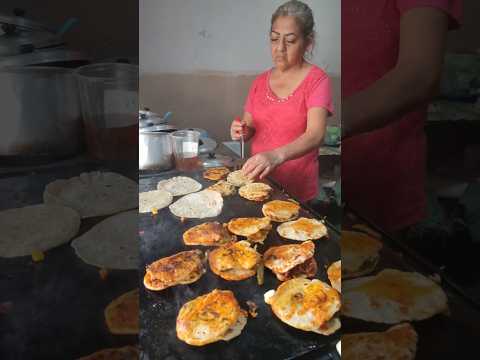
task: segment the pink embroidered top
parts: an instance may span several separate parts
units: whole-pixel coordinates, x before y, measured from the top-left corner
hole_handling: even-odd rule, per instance
[[[278,98],[269,87],[269,80],[272,69],[264,72],[255,79],[249,91],[244,110],[252,115],[255,134],[252,140],[251,149],[252,155],[262,152],[269,151],[288,144],[292,142],[305,133],[307,125],[307,114],[309,109],[316,107],[324,108],[333,114],[330,80],[326,73],[314,64],[300,85],[286,98]],[[317,195],[318,187],[318,149],[315,149],[296,159],[290,160],[277,167],[270,176],[281,185],[291,195],[303,202],[311,200]]]

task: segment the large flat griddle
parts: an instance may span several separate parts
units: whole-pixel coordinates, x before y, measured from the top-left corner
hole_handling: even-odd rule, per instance
[[[136,270],[111,270],[106,280],[100,278],[98,268],[87,264],[77,257],[73,248],[67,243],[46,252],[44,261],[35,264],[30,256],[14,258],[0,258],[0,303],[8,301],[13,303],[11,311],[6,314],[0,314],[0,356],[1,360],[32,359],[75,359],[104,348],[125,346],[138,343],[137,336],[131,335],[114,335],[109,332],[104,319],[104,309],[114,298],[138,286],[138,275]],[[44,186],[55,179],[77,176],[83,171],[107,170],[96,165],[76,165],[10,174],[0,175],[0,210],[41,203]],[[83,219],[78,237],[107,216]],[[136,180],[136,173],[130,173],[125,169],[114,170]]]
[[[256,276],[243,281],[233,282],[225,281],[207,269],[207,273],[195,283],[173,287],[160,292],[151,291],[142,287],[140,292],[141,306],[141,326],[140,343],[146,357],[151,360],[158,359],[168,360],[179,359],[211,360],[220,359],[238,360],[257,359],[291,359],[318,349],[318,359],[325,352],[332,351],[330,346],[339,340],[340,332],[330,336],[324,336],[292,328],[278,320],[264,301],[263,295],[266,291],[277,288],[280,283],[269,270],[265,268],[265,284],[259,287]],[[247,309],[246,300],[254,301],[258,306],[258,318],[250,318],[241,335],[229,342],[219,342],[200,347],[190,346],[177,339],[175,329],[176,317],[182,305],[200,295],[210,292],[215,288],[232,290],[243,309]],[[195,248],[206,250],[212,248],[183,245],[182,233],[189,228],[207,221],[227,222],[234,217],[262,217],[261,204],[246,200],[237,195],[225,197],[223,211],[217,218],[201,219],[188,219],[184,224],[166,208],[159,211],[157,215],[141,214],[139,218],[141,268],[139,281],[143,282],[144,270],[146,265],[158,259],[183,251]],[[315,241],[316,247],[315,256],[320,269],[315,277],[327,282],[325,267],[340,258],[339,234],[329,227],[329,238]],[[189,176],[204,184],[204,188],[214,183],[202,178],[201,172],[183,173],[172,171],[161,174],[140,177],[140,192],[156,189],[157,183],[161,180],[180,175]],[[270,246],[292,243],[299,243],[280,238],[276,231],[277,224],[273,223],[273,228],[263,246],[257,248],[262,253]],[[274,186],[275,191],[271,199],[284,199],[288,197]],[[300,216],[316,217],[303,208]]]
[[[460,356],[477,350],[480,339],[480,309],[459,293],[449,284],[444,281],[441,285],[448,298],[450,314],[440,314],[426,320],[411,322],[418,335],[417,360],[426,359],[441,359],[464,358]],[[373,275],[384,269],[389,268],[412,272],[418,272],[426,276],[437,274],[430,265],[423,261],[413,254],[404,252],[401,248],[397,247],[395,241],[379,229],[360,217],[358,221],[354,221],[348,216],[343,216],[343,229],[351,229],[352,224],[359,223],[368,224],[369,227],[374,229],[382,235],[383,247],[380,254],[380,259],[375,271],[365,276]],[[369,322],[342,316],[343,334],[360,332],[383,331],[394,325]]]

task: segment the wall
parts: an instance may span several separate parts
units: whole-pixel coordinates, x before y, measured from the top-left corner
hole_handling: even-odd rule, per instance
[[[268,38],[271,14],[284,1],[232,0],[142,0],[140,4],[140,36],[139,40],[140,58],[140,104],[161,113],[171,110],[174,114],[171,120],[180,127],[203,127],[219,140],[227,140],[229,136],[229,124],[234,117],[242,113],[244,101],[251,83],[257,74],[272,66],[269,51]],[[329,72],[333,80],[337,115],[331,122],[338,123],[340,106],[340,2],[324,0],[320,1],[306,1],[313,9],[317,26],[317,44],[312,61]]]

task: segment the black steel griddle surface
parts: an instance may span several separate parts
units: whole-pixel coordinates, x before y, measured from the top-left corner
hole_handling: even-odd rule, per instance
[[[455,358],[466,359],[472,357],[461,357],[467,354],[473,354],[478,351],[478,343],[480,339],[480,311],[446,283],[440,283],[448,298],[449,314],[439,314],[424,320],[411,322],[418,335],[417,351],[415,359],[420,360],[425,359],[451,359]],[[426,276],[436,275],[427,266],[395,246],[394,242],[383,232],[382,239],[383,247],[380,253],[380,258],[376,268],[372,273],[364,276],[371,276],[385,269],[390,268],[410,272],[418,272]],[[369,322],[342,316],[342,324],[343,334],[386,330],[396,324],[385,324]],[[364,223],[377,231],[381,231],[366,221],[354,221],[348,216],[343,216],[343,229],[349,230],[353,224]],[[348,296],[345,292],[344,298]]]
[[[106,280],[101,280],[98,268],[87,264],[77,257],[69,242],[46,252],[43,262],[34,263],[30,256],[11,258],[0,258],[0,302],[12,302],[12,308],[7,314],[0,314],[0,360],[45,359],[76,359],[104,348],[117,347],[139,343],[136,335],[114,335],[109,332],[104,319],[104,309],[112,300],[125,292],[138,287],[138,275],[136,270],[110,270]],[[77,176],[82,172],[103,169],[96,166],[73,166],[0,176],[0,210],[41,203],[44,186],[55,179]],[[78,236],[91,228],[106,217],[83,219]],[[128,174],[124,170],[122,174],[136,180],[135,174]]]
[[[325,353],[332,350],[329,345],[339,341],[340,331],[328,337],[292,328],[278,320],[264,301],[264,293],[271,289],[276,289],[280,283],[269,270],[265,268],[265,282],[261,287],[257,283],[256,276],[242,281],[225,281],[208,270],[197,282],[187,285],[181,285],[158,292],[151,291],[141,287],[140,294],[140,321],[141,327],[140,344],[148,359],[176,360],[203,359],[207,360],[224,359],[234,360],[261,359],[291,359],[315,350],[324,349]],[[177,339],[175,328],[177,314],[183,304],[216,288],[232,290],[242,308],[247,309],[246,300],[254,301],[258,306],[258,318],[249,317],[248,322],[240,336],[228,342],[221,341],[201,347],[191,346]],[[195,248],[206,250],[212,247],[185,246],[182,240],[183,232],[189,228],[207,221],[227,222],[235,217],[262,217],[261,203],[249,201],[236,194],[225,198],[222,212],[217,218],[199,219],[188,219],[183,223],[169,212],[169,208],[161,209],[155,217],[150,214],[140,214],[139,220],[140,242],[140,253],[142,268],[139,281],[143,282],[144,267],[157,259]],[[329,238],[315,241],[316,246],[315,257],[319,266],[316,278],[328,282],[325,267],[340,258],[340,250],[337,233],[329,230]],[[140,178],[140,192],[154,190],[159,180],[181,175],[192,177],[201,183],[205,187],[214,183],[202,178],[201,172],[187,173],[170,172],[159,175]],[[273,228],[263,246],[256,249],[261,253],[271,246],[298,242],[281,239],[276,231],[277,224],[273,222]],[[283,199],[287,197],[276,189],[271,199]],[[300,216],[315,217],[303,209]]]

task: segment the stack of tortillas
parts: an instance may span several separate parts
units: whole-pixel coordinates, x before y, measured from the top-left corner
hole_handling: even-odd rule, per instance
[[[176,216],[182,218],[201,218],[216,217],[221,213],[223,206],[223,198],[218,192],[207,189],[199,192],[189,194],[181,198],[171,205],[169,207],[170,211]]]
[[[73,241],[72,246],[75,250],[76,254],[86,263],[102,268],[115,269],[137,269],[139,262],[138,236],[137,221],[138,214],[135,209],[130,211],[121,213],[108,218],[99,223],[87,232]]]
[[[166,191],[170,193],[174,196],[180,196],[185,195],[196,192],[202,189],[202,185],[194,179],[187,177],[182,176],[178,176],[169,179],[160,181],[157,185],[157,189]]]
[[[68,179],[62,179],[56,180],[46,186],[43,196],[45,204],[54,204],[66,206],[75,210],[84,218],[113,214],[138,207],[138,187],[137,183],[119,174],[111,172],[97,172],[83,173],[79,176]]]
[[[0,257],[13,257],[30,255],[35,251],[45,251],[65,243],[72,239],[77,233],[79,229],[81,220],[79,215],[75,210],[59,205],[48,205],[41,204],[6,210],[0,212],[0,226],[1,232],[0,239]]]

